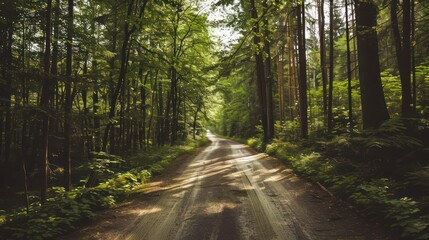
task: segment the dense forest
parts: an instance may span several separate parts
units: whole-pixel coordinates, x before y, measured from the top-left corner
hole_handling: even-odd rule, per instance
[[[207,1],[171,0],[20,0],[14,1],[0,0],[0,223],[7,237],[30,239],[36,235],[42,239],[54,237],[67,231],[80,219],[93,217],[92,210],[111,206],[129,193],[137,185],[160,173],[170,160],[207,142],[204,136],[206,129],[223,136],[235,139],[249,139],[248,144],[257,150],[278,157],[308,179],[322,184],[359,208],[366,214],[384,220],[406,239],[427,239],[429,233],[429,2],[424,0],[282,0],[229,0]],[[215,32],[221,28],[228,29],[227,39]],[[74,210],[56,215],[61,208]]]

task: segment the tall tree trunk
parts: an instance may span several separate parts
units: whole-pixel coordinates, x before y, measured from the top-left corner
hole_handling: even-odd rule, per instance
[[[155,77],[155,78],[152,85],[151,108],[151,112],[149,120],[146,140],[145,146],[148,145],[149,145],[149,140],[151,137],[151,132],[153,119],[155,115],[155,111],[154,110],[155,106],[157,106],[157,90],[156,92],[158,81],[158,70],[156,70]],[[152,142],[156,139],[152,137]]]
[[[326,55],[325,29],[325,23],[324,4],[324,0],[319,0],[318,14],[319,30],[320,52],[320,63],[322,78],[322,90],[323,110],[325,126],[327,127],[327,123],[328,117],[327,118],[328,109],[327,86],[328,78],[327,74]]]
[[[48,156],[49,152],[48,151],[49,125],[49,102],[51,93],[50,84],[50,70],[51,38],[51,20],[52,4],[52,0],[47,0],[46,14],[45,39],[44,67],[44,77],[42,89],[42,93],[40,99],[40,105],[44,112],[42,119],[42,132],[40,142],[40,147],[42,151],[41,161],[40,176],[41,180],[40,187],[40,200],[42,205],[46,202],[48,181],[48,163],[49,165]]]
[[[305,2],[304,0],[297,5],[297,30],[299,58],[299,102],[300,124],[300,133],[302,138],[307,138],[308,134],[307,99],[307,82],[306,67],[307,63],[306,56],[305,31]]]
[[[71,78],[72,70],[72,52],[73,30],[73,0],[68,0],[68,5],[67,28],[67,34],[66,49],[67,53],[66,62],[66,72],[65,95],[65,103],[64,108],[65,112],[64,127],[64,153],[63,157],[64,171],[64,186],[66,191],[70,191],[71,187],[71,158],[70,154],[71,138],[71,117],[72,103],[71,88],[72,82]]]
[[[328,132],[331,133],[333,129],[333,91],[334,69],[334,17],[334,4],[333,0],[330,0],[330,17],[329,44],[329,76],[328,97],[328,121],[327,119],[328,127]]]
[[[266,102],[267,106],[266,105],[267,115],[267,137],[270,141],[274,136],[274,119],[273,100],[272,91],[273,79],[271,69],[271,61],[270,44],[271,36],[270,38],[269,24],[267,15],[268,7],[267,0],[263,0],[262,6],[263,6],[265,12],[264,14],[263,21],[265,30],[264,33],[264,50],[266,57],[264,63],[264,71],[266,79],[266,98],[267,98]]]
[[[92,68],[94,73],[93,84],[93,97],[92,95],[93,103],[93,110],[94,120],[93,118],[94,124],[94,148],[97,153],[101,150],[100,147],[100,119],[98,115],[99,104],[99,100],[98,91],[99,91],[97,77],[98,79],[98,65],[97,60],[94,59],[92,63]]]
[[[198,102],[196,111],[195,112],[193,117],[193,121],[192,125],[193,129],[193,138],[195,141],[196,137],[196,132],[197,120],[198,114],[201,109],[202,105],[202,103]]]
[[[288,35],[287,41],[288,39],[288,67],[289,79],[288,84],[289,88],[289,109],[290,121],[293,121],[295,116],[295,107],[297,96],[296,92],[297,90],[297,77],[296,60],[295,39],[293,36],[292,32],[295,32],[295,29],[293,29],[292,18],[288,18],[288,25],[287,29]]]
[[[60,0],[56,0],[54,6],[53,12],[54,12],[53,34],[52,51],[51,71],[52,79],[52,88],[54,92],[51,96],[51,105],[55,112],[59,112],[59,105],[58,74],[58,62],[59,48],[58,44],[59,36],[60,9]],[[54,118],[50,128],[57,132],[58,130],[58,120]]]
[[[263,136],[263,140],[265,143],[269,141],[270,137],[268,125],[267,106],[267,96],[265,72],[262,51],[257,50],[255,53],[256,66],[257,82],[257,87],[258,91],[259,101],[260,110],[262,118]],[[260,46],[261,40],[259,36],[260,32],[259,27],[259,23],[257,22],[258,16],[255,0],[250,0],[251,8],[251,16],[255,21],[252,28],[253,34],[254,32],[253,42],[256,47]]]
[[[285,100],[284,86],[283,67],[283,59],[284,45],[279,43],[277,47],[277,74],[278,84],[279,104],[279,111],[280,123],[283,124],[285,120],[285,104],[284,106]]]
[[[5,97],[6,101],[5,106],[5,131],[4,129],[5,137],[4,151],[5,163],[9,163],[10,159],[11,145],[12,141],[11,116],[12,89],[12,67],[13,58],[12,53],[13,33],[13,29],[11,25],[7,31],[7,40],[5,48],[5,56],[6,62],[4,66],[6,68],[4,76],[6,81]]]
[[[164,126],[165,122],[164,113],[163,96],[162,91],[163,91],[162,82],[160,81],[158,81],[158,87],[155,83],[155,87],[157,87],[158,91],[157,89],[158,102],[157,121],[156,125],[157,125],[156,131],[158,147],[164,145]]]
[[[409,117],[414,115],[412,100],[411,77],[411,5],[410,0],[402,0],[402,14],[403,18],[402,23],[402,37],[399,29],[397,10],[398,0],[391,0],[391,23],[394,41],[396,50],[396,54],[400,76],[401,82],[402,92],[402,116]]]
[[[379,58],[378,53],[378,41],[376,29],[377,23],[377,7],[373,1],[361,0],[356,0],[355,5],[357,36],[358,57],[359,65],[359,79],[360,83],[363,123],[364,129],[379,127],[383,122],[389,118],[381,82]]]
[[[348,4],[348,0],[345,0],[345,5],[346,25],[346,42],[347,62],[347,69],[348,89],[348,114],[349,122],[350,132],[352,132],[354,123],[353,124],[353,119],[352,98],[352,77],[351,62],[350,41],[349,17]]]
[[[413,100],[412,102],[413,106],[413,110],[416,114],[417,96],[416,70],[415,51],[416,31],[416,25],[415,27],[416,22],[415,11],[415,0],[411,0],[411,50],[411,67],[412,75],[413,95]]]

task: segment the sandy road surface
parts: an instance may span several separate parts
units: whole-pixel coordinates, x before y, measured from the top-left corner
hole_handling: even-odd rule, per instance
[[[146,195],[145,200],[130,203],[103,216],[101,220],[86,228],[67,237],[67,239],[116,239],[120,240],[137,239],[183,239],[190,240],[213,239],[284,239],[288,240],[301,239],[317,240],[322,239],[393,239],[372,223],[368,223],[351,210],[341,206],[328,194],[319,188],[296,177],[292,172],[277,161],[262,154],[255,153],[241,144],[209,135],[212,144],[188,160],[176,170],[175,176],[165,179],[156,187]]]

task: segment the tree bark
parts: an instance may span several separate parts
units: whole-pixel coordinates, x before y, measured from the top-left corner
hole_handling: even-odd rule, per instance
[[[327,127],[327,123],[328,117],[327,118],[328,109],[327,86],[328,78],[327,74],[326,57],[326,52],[325,31],[325,26],[324,5],[324,0],[319,0],[318,16],[319,20],[319,30],[320,52],[320,62],[322,78],[322,94],[323,106],[324,122],[326,127]]]
[[[267,94],[265,72],[263,56],[261,50],[257,49],[255,53],[256,68],[257,80],[257,86],[259,99],[259,103],[263,130],[263,140],[265,143],[269,141],[270,137],[268,124],[267,107]],[[254,35],[253,40],[255,47],[260,47],[261,40],[259,36],[260,32],[259,27],[259,22],[254,22],[252,30]],[[256,7],[255,0],[250,0],[251,8],[251,18],[257,21],[258,19],[258,15]]]
[[[52,0],[47,0],[46,12],[45,41],[44,66],[44,77],[42,89],[42,93],[40,99],[40,105],[43,112],[42,121],[42,133],[40,141],[40,147],[42,151],[40,176],[41,180],[40,187],[40,200],[42,205],[46,202],[48,182],[48,167],[49,163],[48,156],[49,152],[48,151],[49,125],[49,102],[51,93],[50,84],[50,70],[51,38],[51,20],[52,4]]]
[[[333,101],[333,91],[334,69],[334,17],[334,4],[333,0],[330,0],[330,19],[329,40],[329,75],[328,96],[328,121],[327,119],[328,127],[328,133],[331,133],[333,129],[333,105],[332,107]]]
[[[267,107],[266,105],[267,115],[267,137],[270,141],[274,136],[274,119],[273,100],[272,91],[273,79],[271,69],[271,62],[270,41],[270,37],[269,24],[267,15],[268,7],[267,0],[263,0],[262,6],[263,6],[265,12],[264,14],[263,21],[265,29],[264,34],[264,51],[266,55],[264,62],[264,71],[266,79],[266,95],[267,99],[266,101]]]
[[[300,133],[302,138],[308,138],[308,120],[307,107],[308,109],[307,102],[307,81],[306,68],[307,62],[306,55],[305,32],[305,1],[303,0],[297,7],[297,28],[299,63],[299,82],[298,80],[299,88],[299,102],[300,124]]]
[[[71,78],[72,70],[72,52],[73,30],[73,0],[68,0],[68,5],[67,28],[67,34],[66,49],[67,53],[66,62],[66,68],[65,99],[65,103],[64,108],[65,112],[64,127],[64,153],[63,157],[64,171],[64,186],[66,191],[70,191],[71,187],[71,158],[70,154],[71,136],[71,113],[72,103],[71,88],[72,82]]]
[[[357,36],[358,59],[359,65],[359,76],[361,95],[363,125],[364,129],[379,127],[383,122],[389,118],[381,82],[379,58],[378,53],[378,41],[376,29],[377,23],[377,7],[373,1],[356,0],[355,5]]]
[[[391,0],[391,23],[397,60],[400,75],[402,91],[402,102],[401,108],[403,117],[410,117],[415,115],[413,108],[412,92],[411,83],[411,5],[410,0],[403,0],[402,3],[402,37],[400,33],[398,20],[397,11],[398,0]]]
[[[348,4],[348,0],[345,0],[345,5],[346,25],[346,42],[347,62],[347,69],[348,89],[348,114],[349,122],[350,132],[352,132],[354,123],[353,122],[353,117],[352,96],[352,77],[351,62],[350,41],[349,17]]]

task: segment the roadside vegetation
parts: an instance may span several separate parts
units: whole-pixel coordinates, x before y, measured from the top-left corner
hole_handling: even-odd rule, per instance
[[[320,184],[340,198],[353,205],[360,212],[377,221],[384,223],[400,234],[403,239],[429,239],[429,167],[426,162],[429,157],[429,144],[422,121],[414,118],[411,125],[406,127],[403,119],[393,119],[386,122],[376,130],[370,130],[355,134],[352,136],[344,134],[327,139],[321,139],[294,141],[289,141],[285,139],[277,139],[265,146],[261,137],[247,139],[247,144],[259,152],[264,152],[279,159],[288,165],[299,175],[304,177],[312,182]]]
[[[208,143],[208,138],[199,136],[196,140],[189,140],[179,145],[156,148],[150,148],[125,159],[118,156],[101,152],[92,154],[91,161],[81,168],[91,169],[86,178],[82,179],[80,184],[68,192],[62,187],[49,187],[47,202],[42,207],[37,195],[31,195],[28,208],[22,206],[0,212],[0,239],[28,239],[37,240],[52,239],[89,222],[95,217],[98,210],[114,207],[116,203],[124,200],[136,194],[144,193],[144,184],[150,181],[152,176],[160,175],[163,171],[173,164],[175,160],[184,154],[188,154]]]

